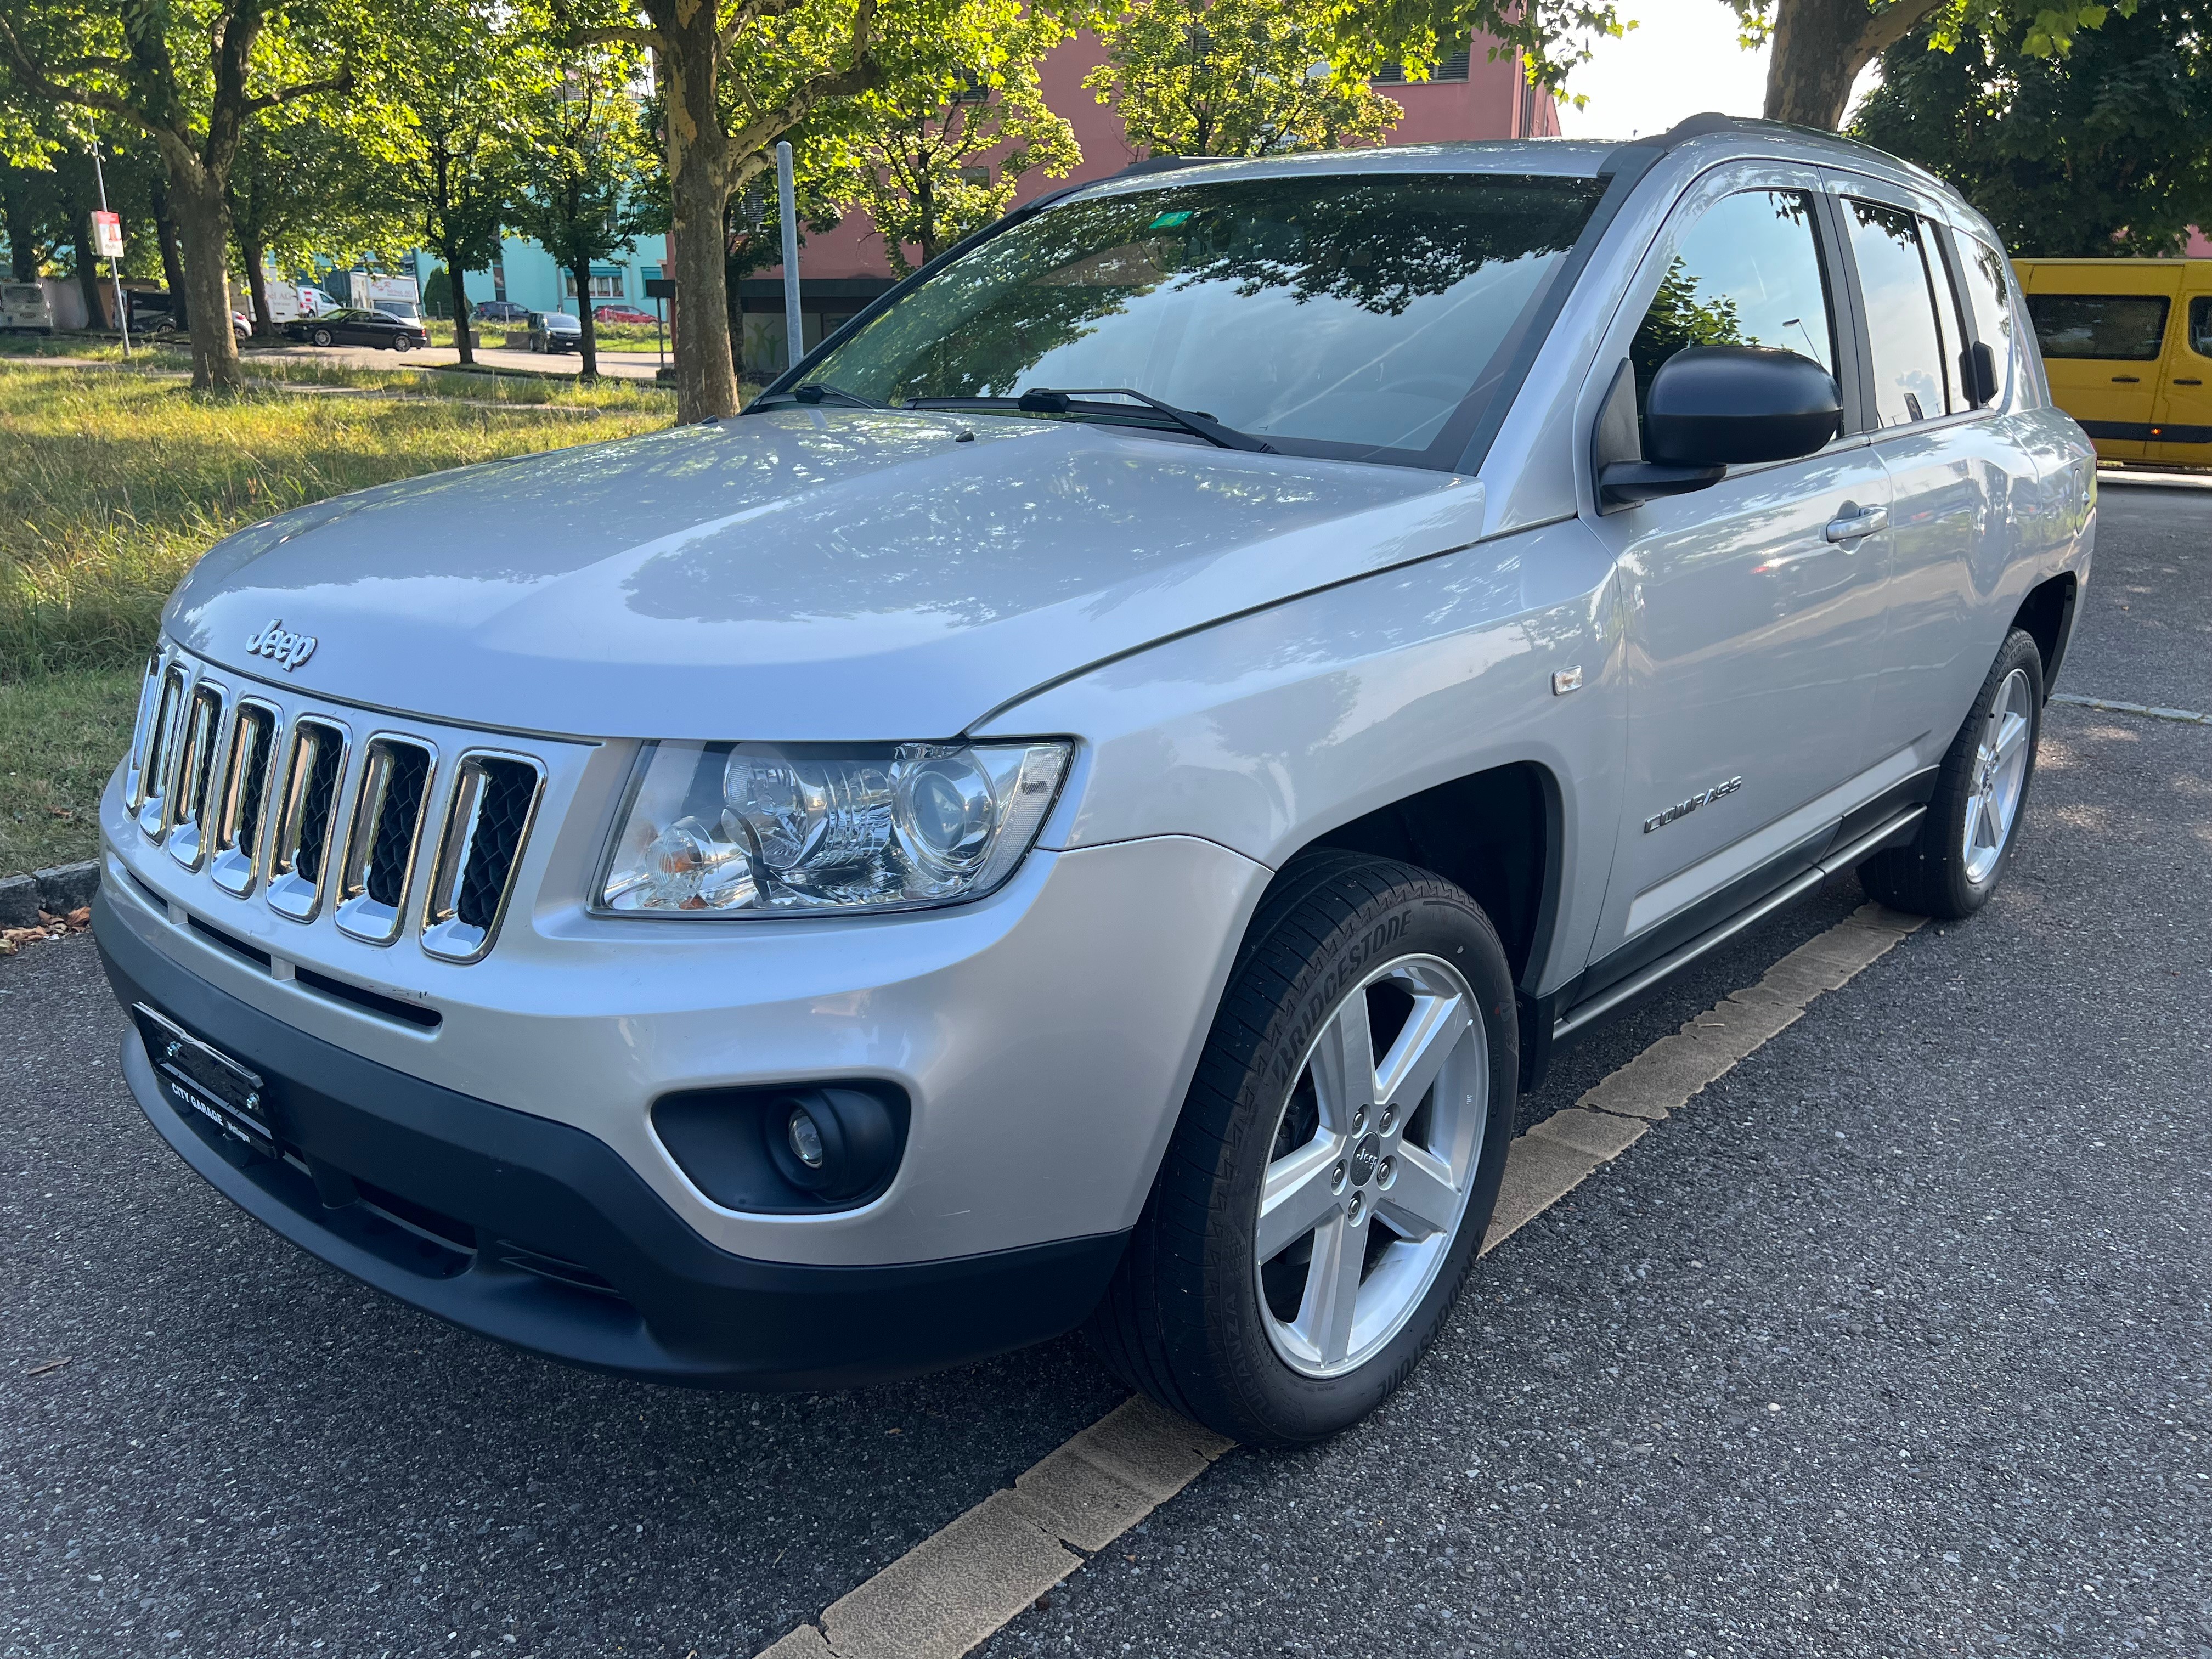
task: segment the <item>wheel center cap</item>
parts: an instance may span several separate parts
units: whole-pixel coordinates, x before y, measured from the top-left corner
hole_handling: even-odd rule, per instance
[[[1374,1178],[1382,1159],[1382,1142],[1379,1135],[1370,1133],[1357,1145],[1350,1158],[1350,1170],[1352,1184],[1356,1187],[1364,1187]]]

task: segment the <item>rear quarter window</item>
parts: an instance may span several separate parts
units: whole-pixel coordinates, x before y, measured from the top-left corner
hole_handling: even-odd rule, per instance
[[[2115,361],[2153,361],[2160,356],[2170,301],[2166,296],[2035,294],[2027,296],[2030,314],[2042,354],[2047,358],[2083,358]]]

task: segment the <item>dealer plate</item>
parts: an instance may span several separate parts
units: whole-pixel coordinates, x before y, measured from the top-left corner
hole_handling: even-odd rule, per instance
[[[150,1061],[173,1102],[182,1109],[197,1112],[227,1133],[266,1155],[276,1156],[273,1123],[268,1110],[263,1079],[258,1074],[142,1002],[133,1008]]]

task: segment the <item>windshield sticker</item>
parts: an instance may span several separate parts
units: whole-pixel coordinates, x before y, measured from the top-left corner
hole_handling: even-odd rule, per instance
[[[1192,216],[1194,210],[1183,210],[1161,213],[1152,219],[1147,228],[1152,231],[1174,228],[1182,225]]]

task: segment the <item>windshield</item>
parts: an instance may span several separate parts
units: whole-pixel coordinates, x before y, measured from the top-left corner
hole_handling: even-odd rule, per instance
[[[885,403],[942,396],[1013,396],[1028,388],[1130,387],[1297,453],[1452,465],[1480,416],[1487,369],[1581,232],[1603,181],[1553,177],[1379,173],[1205,182],[1073,200],[1009,228],[924,280],[808,368],[805,378]]]

